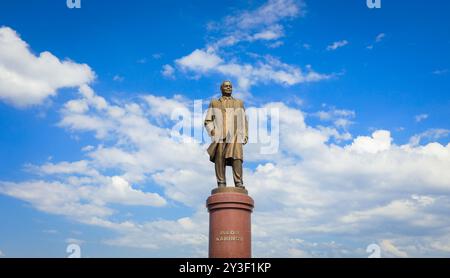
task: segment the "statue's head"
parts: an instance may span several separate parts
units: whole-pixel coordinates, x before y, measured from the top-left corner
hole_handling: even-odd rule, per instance
[[[221,86],[222,95],[228,96],[232,96],[231,95],[233,91],[233,87],[231,81],[224,81]]]

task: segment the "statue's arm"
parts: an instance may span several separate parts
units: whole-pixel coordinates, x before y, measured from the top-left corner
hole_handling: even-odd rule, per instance
[[[213,137],[215,132],[214,121],[214,115],[213,111],[214,111],[213,107],[213,103],[211,100],[211,102],[207,111],[207,112],[204,123],[205,128],[209,136]]]

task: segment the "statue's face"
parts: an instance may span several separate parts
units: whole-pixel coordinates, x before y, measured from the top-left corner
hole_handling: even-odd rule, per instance
[[[232,87],[232,83],[227,81],[228,82],[224,82],[221,87],[222,93],[226,95],[231,95],[233,90]]]

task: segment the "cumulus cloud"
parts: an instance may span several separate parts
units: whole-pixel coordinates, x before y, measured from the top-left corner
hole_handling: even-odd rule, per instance
[[[113,176],[110,184],[103,186],[99,189],[99,193],[102,197],[105,202],[125,204],[126,205],[133,205],[156,206],[162,206],[166,204],[166,201],[159,194],[153,193],[145,193],[139,190],[133,189],[127,180],[123,178],[118,176]]]
[[[146,95],[142,97],[145,101],[148,106],[147,113],[148,113],[156,118],[161,117],[170,118],[173,112],[177,110],[187,110],[189,101],[181,95],[175,95],[171,98],[160,96],[150,95]]]
[[[432,205],[435,201],[432,197],[426,196],[420,196],[414,195],[410,197],[412,198],[401,200],[395,200],[386,205],[381,206],[362,211],[353,212],[347,215],[343,216],[341,220],[345,223],[351,223],[358,222],[362,220],[372,220],[375,218],[391,219],[402,220],[409,220],[414,221],[414,220],[420,212],[420,208]],[[421,220],[417,219],[419,224]]]
[[[0,182],[0,192],[5,195],[20,199],[29,203],[39,210],[49,213],[60,215],[69,216],[82,222],[98,217],[106,217],[112,215],[113,213],[112,209],[106,207],[95,203],[85,203],[81,202],[83,194],[82,190],[55,181],[51,182],[41,181],[31,181],[22,183]]]
[[[21,199],[30,203],[40,210],[46,212],[73,217],[78,220],[84,222],[97,217],[106,217],[113,214],[113,210],[105,205],[109,204],[137,205],[146,206],[162,206],[167,203],[162,197],[155,193],[145,193],[139,190],[133,189],[130,185],[124,178],[116,176],[111,178],[105,177],[70,176],[62,182],[53,181],[49,182],[41,180],[18,183],[0,182],[0,193]]]
[[[386,150],[390,150],[392,139],[389,131],[380,130],[373,133],[371,137],[367,136],[361,136],[357,137],[354,141],[348,148],[349,150],[361,153],[375,153]]]
[[[223,60],[216,54],[211,52],[209,53],[200,49],[196,49],[190,54],[177,60],[176,59],[176,63],[182,67],[188,69],[198,72],[205,73],[209,71],[214,70],[218,65],[223,63]]]
[[[47,51],[41,53],[37,56],[31,52],[30,48],[26,42],[22,40],[16,32],[8,27],[0,27],[0,99],[8,103],[17,107],[27,107],[40,104],[50,97],[56,95],[59,89],[64,88],[78,87],[84,84],[90,83],[96,76],[89,66],[85,64],[81,64],[68,60],[61,61],[51,53]]]
[[[275,108],[280,110],[280,151],[272,156],[260,156],[252,144],[246,146],[247,160],[257,167],[245,168],[245,182],[258,207],[254,214],[254,252],[257,257],[273,256],[342,257],[367,256],[365,249],[368,244],[378,242],[388,256],[417,256],[448,255],[449,246],[448,229],[450,204],[450,144],[444,145],[435,142],[422,145],[396,145],[389,130],[378,130],[369,135],[361,135],[341,146],[335,145],[331,138],[344,135],[333,126],[312,126],[306,123],[306,112],[279,102],[265,104],[263,108]],[[103,124],[87,129],[85,124],[77,122],[61,126],[79,134],[104,132],[106,137],[98,137],[98,145],[82,149],[86,159],[72,162],[47,163],[39,166],[27,166],[27,170],[37,174],[40,179],[15,183],[3,181],[0,187],[1,193],[26,201],[38,209],[49,213],[63,215],[87,224],[102,227],[116,232],[117,236],[103,241],[110,245],[147,248],[155,257],[163,253],[169,256],[206,256],[208,225],[204,202],[215,183],[213,166],[208,160],[205,141],[180,141],[170,128],[174,122],[169,111],[180,109],[193,110],[189,100],[181,96],[171,98],[146,95],[134,102],[117,102],[113,105],[92,90],[84,87],[79,99],[70,100],[61,112],[61,123],[76,115],[100,119]],[[108,206],[115,203],[130,205],[159,206],[169,204],[161,208],[172,212],[178,217],[138,222],[131,218],[121,221],[112,220],[118,212]],[[325,122],[337,117],[356,117],[351,110],[330,108],[317,113]],[[84,105],[72,105],[75,100]],[[116,173],[110,177],[104,173]]]
[[[193,257],[205,257],[205,250],[208,241],[207,234],[202,231],[207,230],[208,225],[207,220],[208,218],[206,212],[189,217],[184,217],[174,220],[160,220],[149,222],[145,222],[138,226],[131,224],[127,226],[121,226],[113,224],[120,235],[116,238],[105,240],[105,244],[116,246],[130,247],[147,249],[154,252],[149,256],[160,257],[174,257],[183,256],[183,254],[188,254]]]

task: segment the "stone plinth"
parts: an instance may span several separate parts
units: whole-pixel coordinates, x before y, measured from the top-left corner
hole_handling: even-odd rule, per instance
[[[209,239],[209,258],[251,258],[251,215],[254,206],[254,202],[252,198],[248,196],[248,192],[244,189],[232,187],[225,187],[216,189],[212,191],[212,195],[207,199],[207,207],[210,214]]]

